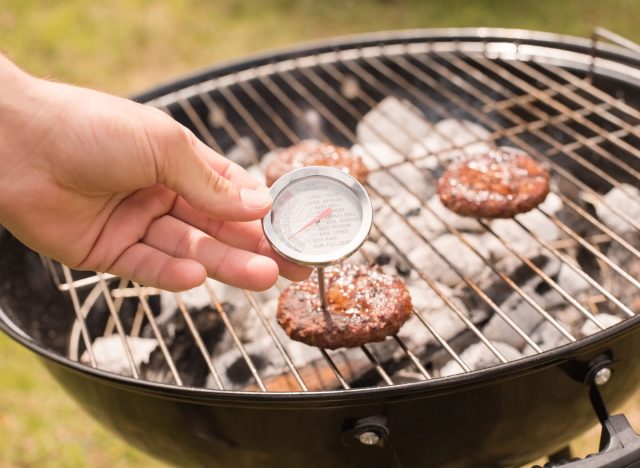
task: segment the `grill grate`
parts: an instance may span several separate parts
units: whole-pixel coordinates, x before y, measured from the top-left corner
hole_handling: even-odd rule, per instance
[[[367,189],[373,201],[403,222],[404,229],[433,251],[459,279],[452,291],[446,290],[387,232],[386,219],[374,218],[373,237],[385,242],[417,275],[423,287],[433,292],[462,324],[467,338],[483,344],[501,364],[511,360],[482,330],[482,324],[460,308],[457,298],[463,292],[505,321],[509,328],[523,339],[533,353],[545,352],[505,311],[487,287],[487,277],[524,301],[569,343],[580,339],[562,319],[554,316],[518,283],[504,263],[494,261],[425,201],[394,169],[409,166],[415,169],[429,156],[443,157],[453,149],[462,150],[475,143],[517,146],[548,165],[559,183],[572,190],[554,190],[565,210],[590,229],[584,232],[540,206],[536,211],[560,230],[561,238],[549,242],[516,217],[513,221],[548,257],[553,257],[590,285],[594,294],[579,299],[484,220],[479,220],[482,232],[504,246],[509,260],[528,270],[601,331],[608,326],[595,315],[605,304],[626,318],[636,315],[629,302],[640,287],[638,278],[604,253],[603,246],[616,242],[634,262],[640,262],[640,250],[621,233],[610,228],[582,206],[585,201],[607,210],[638,231],[640,223],[606,200],[601,193],[616,187],[625,193],[624,181],[637,186],[640,179],[640,112],[584,77],[536,54],[536,47],[497,43],[434,42],[355,48],[276,62],[216,78],[164,96],[150,102],[193,129],[211,148],[222,152],[245,145],[248,137],[260,150],[271,151],[310,137],[349,146],[358,143],[355,125],[387,95],[409,100],[425,110],[422,121],[451,146],[435,153],[425,146],[425,154],[372,168],[371,175],[383,174],[442,225],[445,231],[464,244],[488,268],[486,275],[477,278],[462,271],[413,220],[394,206],[395,197],[370,178]],[[104,274],[86,277],[45,259],[57,287],[70,295],[77,318],[70,338],[69,357],[77,361],[86,349],[90,366],[98,367],[91,344],[98,336],[120,336],[131,376],[143,379],[128,342],[147,324],[157,342],[172,383],[179,386],[189,385],[177,366],[150,301],[162,292]],[[260,367],[211,282],[203,286],[214,314],[222,321],[226,335],[240,354],[252,381],[246,391],[317,391],[337,388],[350,389],[364,373],[375,374],[380,386],[402,383],[394,374],[396,362],[381,356],[377,345],[362,345],[360,360],[343,351],[317,350],[318,358],[312,365],[298,368],[290,351],[291,342],[279,336],[258,292],[243,291],[244,299],[288,370],[276,376],[261,376]],[[209,374],[209,388],[227,390],[220,375],[224,370],[212,355],[181,294],[174,294],[179,313]],[[469,373],[473,368],[463,359],[457,339],[446,339],[424,310],[413,309],[418,322],[432,338],[428,356],[442,355]],[[396,334],[384,343],[393,346],[416,380],[434,379],[429,359]],[[445,118],[459,121],[475,139],[460,145],[433,124]],[[109,316],[102,334],[91,336],[88,323],[100,300],[106,303]],[[394,134],[376,136],[396,150],[396,135],[419,140],[390,115],[384,115]],[[587,271],[571,253],[578,249],[614,278],[608,282]],[[124,324],[120,317],[125,301],[134,305],[133,319]],[[611,281],[627,283],[625,298],[611,290]],[[423,170],[426,184],[436,185],[437,176]],[[358,255],[370,264],[376,260],[363,248]],[[474,121],[488,129],[488,136],[465,122]],[[280,279],[273,293],[280,292],[287,284]],[[376,154],[367,154],[375,162]]]

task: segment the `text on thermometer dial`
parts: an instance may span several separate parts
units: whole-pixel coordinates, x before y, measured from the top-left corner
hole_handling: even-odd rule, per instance
[[[273,197],[272,209],[262,222],[267,239],[277,251],[290,260],[307,265],[320,266],[336,263],[351,255],[364,242],[371,228],[371,204],[364,188],[354,179],[338,169],[326,167],[305,167],[291,172],[280,179],[273,185],[270,191]]]

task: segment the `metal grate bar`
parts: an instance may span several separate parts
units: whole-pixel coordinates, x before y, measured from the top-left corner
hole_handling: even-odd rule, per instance
[[[335,364],[332,358],[330,357],[325,349],[319,349],[324,358],[331,368],[334,374],[344,389],[350,389],[351,387],[343,377],[341,372]]]
[[[133,358],[123,326],[118,315],[118,310],[115,306],[111,297],[109,290],[105,281],[101,279],[99,282],[99,286],[101,289],[111,317],[114,321],[117,332],[121,339],[130,368],[131,371],[134,378],[139,378],[139,372]]]
[[[206,364],[210,374],[214,380],[219,390],[224,390],[224,387],[217,371],[214,366],[207,349],[193,321],[180,296],[178,293],[174,293],[174,297],[183,318],[184,319]]]
[[[587,92],[598,99],[608,104],[613,108],[625,113],[636,120],[640,120],[640,112],[636,109],[628,105],[619,99],[615,98],[594,86],[592,83],[587,80],[579,78],[570,72],[552,64],[545,64],[545,68],[559,77],[567,81],[577,88]],[[614,115],[609,112],[606,114],[609,121],[625,129],[631,133],[640,136],[640,130]]]
[[[174,380],[177,385],[183,386],[183,382],[162,336],[147,300],[147,296],[143,288],[137,283],[133,283],[134,288],[138,290],[139,301],[145,316],[152,329],[154,335],[156,339]]]
[[[202,120],[199,115],[195,110],[189,100],[184,98],[178,100],[178,103],[181,108],[187,115],[192,123],[193,123],[200,134],[205,140],[208,145],[213,148],[220,152],[220,148],[218,147],[216,142],[213,136],[208,127]]]
[[[629,132],[633,131],[633,127],[623,123],[620,119],[614,116],[602,108],[598,108],[595,104],[582,97],[567,87],[553,80],[547,75],[541,73],[528,63],[515,61],[508,64],[526,75],[534,77],[540,82],[545,84],[550,89],[560,86],[567,91],[561,95],[570,98],[584,109],[588,109],[594,112],[598,111],[598,116],[608,119],[612,124],[614,120],[622,124],[622,127]],[[640,158],[640,151],[625,141],[618,138],[614,133],[606,131],[601,127],[586,118],[581,114],[560,103],[552,97],[547,97],[543,100],[555,108],[563,114],[566,110],[566,115],[572,116],[576,121],[588,128],[598,135],[615,144],[637,158]],[[639,172],[610,153],[597,146],[589,144],[584,136],[579,134],[574,130],[567,128],[567,132],[575,139],[581,142],[600,154],[606,159],[633,174],[636,178],[640,178],[640,172]]]
[[[594,217],[574,202],[564,195],[560,194],[560,197],[565,205],[569,206],[574,212],[576,212],[586,219],[593,225],[604,232],[608,237],[616,241],[636,257],[640,259],[640,251],[630,244],[616,233]]]
[[[115,325],[114,318],[110,315],[105,326],[105,329],[102,336],[108,336],[114,333]],[[115,298],[114,305],[116,311],[120,311],[123,301],[124,297],[118,297],[114,296],[111,291],[111,296]],[[121,278],[118,284],[117,289],[123,289],[128,284],[127,280]]]
[[[609,132],[607,136],[603,135],[592,136],[584,139],[585,143],[578,141],[565,144],[557,148],[552,148],[546,151],[546,154],[551,157],[565,152],[566,151],[574,151],[584,146],[598,145],[606,141],[609,135],[622,138],[631,134],[626,129],[619,129],[614,131]],[[604,109],[608,104],[603,105],[596,105],[592,111],[587,111],[583,108],[575,112],[582,114],[592,113],[596,114]],[[553,122],[557,117],[555,116],[548,121]],[[640,126],[634,128],[640,130]],[[562,120],[568,120],[567,118]]]
[[[76,316],[77,323],[80,325],[81,335],[90,359],[91,366],[95,368],[97,366],[91,343],[91,341],[84,317],[81,312],[80,302],[76,290],[74,286],[69,268],[62,265],[64,277],[69,285],[69,291]]]
[[[505,358],[493,344],[469,319],[442,291],[432,278],[422,271],[416,268],[417,273],[448,306],[463,322],[487,347],[501,362],[507,362]],[[407,263],[412,264],[408,257],[387,235],[374,221],[373,226],[378,232],[394,249]]]
[[[600,285],[597,281],[583,271],[580,267],[576,265],[572,259],[551,245],[539,236],[531,231],[518,220],[514,218],[514,221],[523,229],[527,231],[532,238],[542,246],[544,247],[565,264],[569,266],[574,271],[611,301],[626,314],[630,316],[636,315],[626,306],[605,288]]]
[[[602,329],[604,328],[600,321],[571,295],[554,280],[527,258],[514,250],[508,243],[492,230],[490,226],[483,220],[478,220],[480,224],[498,240],[507,250],[525,264],[539,276],[543,278],[547,284],[548,284],[561,295],[566,300],[585,316],[586,318],[594,323]]]
[[[374,354],[368,349],[367,345],[362,345],[360,348],[372,364],[375,369],[382,378],[386,384],[390,386],[394,384],[387,372],[384,369]]]
[[[640,289],[640,282],[634,278],[603,254],[596,248],[582,238],[572,229],[562,223],[560,223],[555,215],[550,215],[539,207],[538,210],[545,214],[550,220],[566,233],[578,242],[595,256],[601,260],[625,279],[638,289]]]
[[[424,367],[419,360],[415,355],[397,335],[392,336],[396,342],[403,350],[407,356],[408,356],[412,363],[420,373],[423,376],[424,380],[430,380],[431,376],[427,370]]]
[[[507,70],[506,66],[499,67],[497,63],[487,60],[476,60],[487,68],[498,74],[507,71],[509,74],[508,78],[509,82],[525,92],[535,96],[540,101],[555,109],[560,113],[573,117],[573,120],[601,136],[606,136],[608,140],[613,142],[633,154],[637,151],[625,142],[614,138],[611,134],[603,134],[603,129],[568,107],[543,93],[537,88]],[[565,150],[564,154],[585,167],[605,180],[615,187],[619,187],[621,183],[595,165],[585,160],[574,152]],[[601,148],[596,146],[589,146],[599,155],[638,178],[639,172]],[[585,138],[562,123],[555,127],[560,129],[584,145],[588,143]],[[549,115],[531,105],[522,106],[541,119],[549,118]],[[535,77],[542,81],[543,77],[531,70],[526,70]],[[522,66],[516,62],[514,67],[522,71]],[[558,86],[551,83],[544,83],[550,86]]]
[[[240,140],[240,136],[235,132],[235,128],[229,124],[227,117],[220,111],[208,93],[203,92],[199,94],[199,96],[205,105],[209,113],[209,120],[212,126],[215,124],[220,124],[228,134],[238,141]],[[222,151],[214,138],[215,146],[211,147],[222,154]]]
[[[238,100],[234,94],[225,87],[222,87],[218,89],[224,97],[234,108],[239,113],[242,118],[260,138],[263,141],[271,148],[275,148],[276,146],[272,139],[269,136],[255,120],[251,114]]]
[[[85,319],[97,300],[101,297],[102,293],[101,288],[97,285],[89,291],[84,301],[80,306],[79,311],[74,303],[74,310],[76,314],[76,319],[73,324],[70,335],[68,349],[69,357],[73,360],[80,361],[79,348],[82,330],[82,326],[86,326],[86,321]]]
[[[242,90],[262,109],[269,115],[272,116],[273,121],[288,139],[289,141],[293,142],[299,139],[295,132],[289,127],[269,103],[256,91],[252,85],[244,81],[240,81],[239,84]],[[269,148],[273,150],[275,148]]]
[[[229,318],[213,289],[206,281],[204,287],[208,294],[212,303],[213,303],[216,310],[222,319],[227,330],[229,332],[236,347],[241,354],[245,362],[258,386],[261,391],[268,391],[263,381],[260,376],[256,367],[243,345],[231,323]]]
[[[61,281],[53,260],[40,256],[49,271],[53,281],[58,290],[62,292],[68,292],[72,287],[76,290],[82,289],[97,284],[101,278],[106,281],[110,281],[118,277],[111,274],[105,273],[97,273],[89,277],[76,280],[71,276],[67,280],[65,276],[65,281]]]
[[[283,345],[275,333],[271,325],[268,321],[262,310],[262,308],[251,293],[243,289],[243,292],[256,312],[265,329],[266,329],[283,358],[287,366],[290,370],[301,390],[307,392],[308,388],[301,376],[298,370],[289,356]]]

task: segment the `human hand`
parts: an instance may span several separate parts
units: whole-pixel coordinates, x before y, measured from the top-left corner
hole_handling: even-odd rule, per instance
[[[161,111],[103,93],[37,79],[23,73],[0,55],[0,222],[26,245],[75,269],[108,272],[148,285],[170,290],[184,290],[201,284],[208,276],[237,287],[260,290],[273,286],[279,273],[293,280],[305,279],[310,270],[285,260],[272,250],[264,237],[258,220],[269,211],[271,200],[266,190],[239,166],[213,151],[182,126]]]

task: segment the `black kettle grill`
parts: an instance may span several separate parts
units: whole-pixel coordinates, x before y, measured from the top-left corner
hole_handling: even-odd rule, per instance
[[[639,466],[640,442],[623,415],[611,416],[607,409],[623,404],[638,387],[640,376],[640,221],[631,214],[640,177],[640,58],[637,47],[601,29],[591,40],[521,30],[456,29],[395,32],[341,39],[215,67],[159,87],[134,99],[163,109],[211,146],[260,176],[267,153],[308,138],[349,146],[359,144],[371,169],[367,189],[376,207],[372,237],[354,261],[376,263],[404,277],[413,287],[414,317],[396,337],[350,350],[312,349],[290,341],[273,321],[274,301],[285,282],[264,293],[233,290],[211,281],[194,292],[173,295],[108,275],[76,272],[27,250],[7,232],[0,231],[0,329],[36,353],[55,378],[97,419],[132,444],[171,464],[225,467],[352,467],[392,466],[415,467],[516,466],[555,452],[599,420],[604,430],[600,453],[570,466]],[[438,210],[429,200],[446,161],[475,144],[518,147],[550,168],[556,209],[541,207],[533,211],[557,233],[551,240],[523,215],[498,223],[480,219],[472,226]],[[363,140],[362,122],[388,120],[390,127],[373,127],[372,142]],[[469,251],[461,263],[439,238],[443,237]],[[413,154],[405,145],[418,141],[428,148]],[[492,331],[497,320],[508,333],[500,339]],[[431,256],[425,267],[417,258],[423,247]],[[622,203],[608,195],[614,191],[632,202]],[[603,44],[603,36],[626,47]],[[472,358],[470,349],[479,350],[482,359]],[[525,323],[534,316],[537,332]],[[555,456],[549,466],[566,462]],[[472,256],[478,269],[468,270]],[[415,296],[429,294],[423,304]],[[507,233],[519,228],[518,239]],[[563,282],[568,273],[575,282]]]

